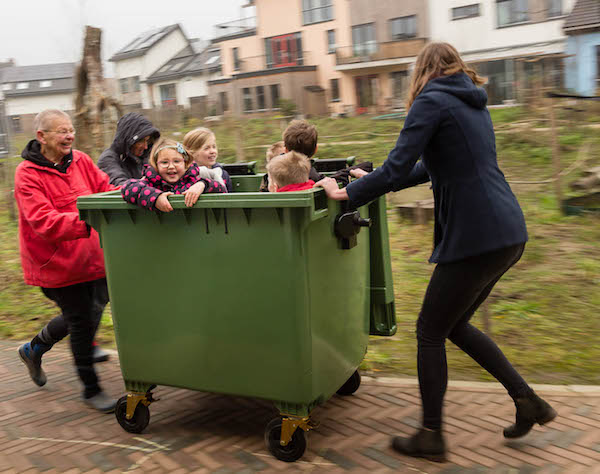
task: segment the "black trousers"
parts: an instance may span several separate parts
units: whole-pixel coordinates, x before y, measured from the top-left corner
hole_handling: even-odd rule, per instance
[[[92,344],[104,309],[109,300],[106,279],[101,279],[60,288],[42,288],[43,293],[57,304],[62,311],[62,315],[56,317],[43,329],[38,337],[45,343],[54,343],[71,333],[71,347],[77,372],[84,385],[84,395],[87,399],[101,391],[93,364],[93,349]]]
[[[441,429],[443,400],[447,386],[447,366],[445,342],[448,338],[498,380],[507,390],[510,396],[514,398],[522,396],[530,391],[529,386],[513,367],[495,343],[485,334],[469,323],[474,313],[487,297],[502,275],[519,260],[526,244],[513,246],[455,262],[437,265],[430,280],[417,323],[418,359],[418,374],[423,410],[423,427],[436,430]]]

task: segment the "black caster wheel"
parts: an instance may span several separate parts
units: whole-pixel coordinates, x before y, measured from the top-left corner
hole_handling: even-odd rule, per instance
[[[302,457],[306,449],[306,438],[303,430],[299,428],[293,433],[292,438],[286,446],[280,445],[282,422],[281,418],[275,418],[269,422],[265,429],[265,441],[270,452],[276,459],[286,462],[294,462]]]
[[[149,425],[150,415],[149,408],[141,402],[137,405],[132,418],[128,420],[126,417],[127,401],[127,395],[118,399],[115,409],[115,415],[118,422],[125,431],[132,433],[140,433]]]
[[[344,385],[337,390],[337,394],[345,396],[350,395],[356,392],[360,386],[361,382],[361,377],[358,371],[355,371],[351,376],[344,384]]]

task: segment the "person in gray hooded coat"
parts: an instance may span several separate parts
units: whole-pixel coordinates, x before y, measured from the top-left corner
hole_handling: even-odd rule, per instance
[[[111,146],[102,153],[98,161],[98,167],[110,176],[110,183],[119,187],[129,179],[141,179],[143,168],[148,161],[149,153],[153,143],[160,137],[160,133],[147,118],[137,113],[131,112],[122,116],[118,121],[116,134]]]

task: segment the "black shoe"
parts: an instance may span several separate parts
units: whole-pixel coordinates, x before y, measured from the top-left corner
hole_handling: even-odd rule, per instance
[[[44,346],[39,344],[32,348],[31,343],[25,343],[19,347],[18,352],[21,359],[28,369],[31,378],[35,384],[41,387],[46,384],[47,378],[44,371],[41,366],[41,361],[42,355],[52,346]]]
[[[504,429],[503,433],[505,438],[518,438],[527,434],[531,429],[535,423],[543,425],[555,419],[558,413],[545,401],[532,391],[530,395],[522,398],[517,398],[514,400],[516,408],[516,423]]]
[[[409,438],[399,437],[394,437],[392,441],[392,447],[395,451],[408,456],[424,458],[436,462],[447,462],[446,451],[446,446],[441,431],[431,431],[421,428],[416,434]]]
[[[93,363],[99,363],[104,362],[109,360],[109,353],[107,352],[97,345],[93,345]]]

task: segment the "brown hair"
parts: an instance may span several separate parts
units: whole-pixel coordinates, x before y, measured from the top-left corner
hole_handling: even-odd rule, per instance
[[[285,146],[283,141],[279,141],[269,147],[266,152],[266,162],[268,163],[273,157],[278,155],[285,151]]]
[[[165,148],[174,149],[183,156],[185,162],[186,168],[190,166],[192,162],[192,157],[188,150],[180,143],[172,139],[162,137],[157,140],[153,146],[150,156],[149,163],[154,169],[158,169],[157,164],[157,159],[159,154],[161,150]],[[183,152],[179,151],[182,150]]]
[[[200,127],[190,131],[184,136],[183,143],[184,146],[193,153],[201,148],[212,135],[214,138],[214,133],[209,129],[204,127]]]
[[[313,156],[317,147],[318,134],[315,126],[310,124],[306,121],[302,120],[293,120],[284,131],[283,136],[284,144],[288,151],[295,151],[304,154],[309,158]]]
[[[309,159],[303,154],[293,151],[273,157],[267,164],[267,170],[269,177],[277,186],[282,187],[292,184],[298,184],[308,181],[311,164]]]
[[[406,102],[407,111],[411,107],[416,98],[429,81],[438,77],[452,75],[461,72],[463,72],[469,76],[476,86],[481,86],[488,80],[477,74],[475,70],[469,67],[464,63],[456,49],[448,43],[442,42],[433,42],[425,46],[421,51],[417,57],[408,92]]]

